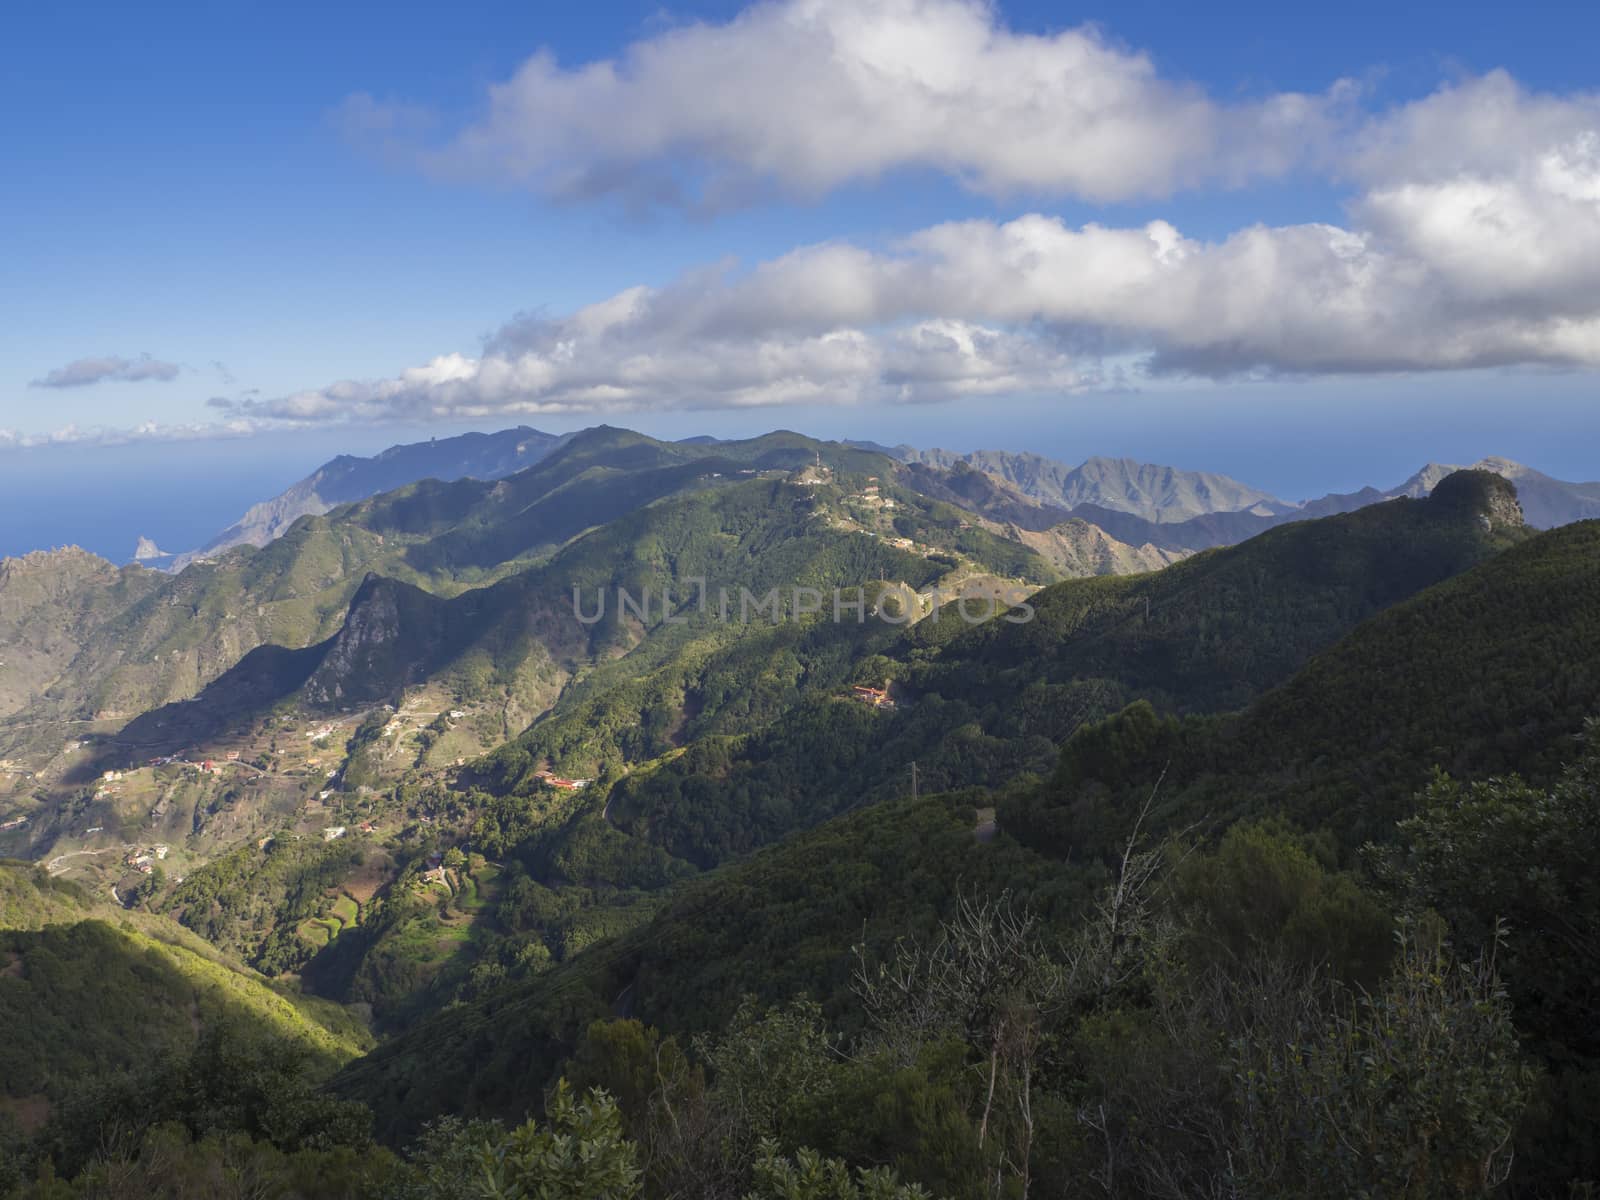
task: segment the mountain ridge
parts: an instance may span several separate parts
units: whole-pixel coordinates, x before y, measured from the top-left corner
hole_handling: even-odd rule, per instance
[[[1430,462],[1399,485],[1289,502],[1222,474],[1142,462],[1128,457],[1091,456],[1075,467],[1035,453],[986,450],[963,452],[861,441],[834,443],[888,456],[910,467],[937,468],[952,477],[978,472],[1027,512],[985,514],[1038,531],[1074,517],[1096,525],[1112,538],[1144,553],[1152,567],[1171,554],[1236,542],[1276,523],[1339,512],[1403,495],[1416,497],[1458,466]],[[338,455],[281,494],[252,506],[238,521],[195,550],[171,555],[142,538],[134,558],[152,568],[174,572],[240,545],[263,546],[283,534],[297,519],[425,480],[498,479],[517,473],[587,431],[556,435],[523,426],[494,433],[470,433],[435,441],[395,445],[371,457]],[[1600,515],[1600,484],[1561,481],[1506,458],[1492,456],[1471,464],[1521,481],[1529,523],[1540,529]],[[698,435],[659,445],[712,454],[748,442]],[[781,429],[765,436],[812,440]]]
[[[1222,475],[1139,462],[1130,458],[1091,457],[1075,467],[1029,452],[981,450],[962,454],[936,449],[921,450],[901,444],[893,452],[904,461],[949,468],[963,466],[993,475],[1038,502],[1069,511],[1083,504],[1096,504],[1161,523],[1218,511],[1283,511],[1293,507],[1265,492]]]
[[[448,482],[460,478],[497,479],[533,464],[570,435],[551,435],[525,425],[492,433],[467,433],[443,440],[394,445],[372,456],[337,455],[279,495],[252,506],[235,523],[195,550],[169,556],[164,568],[177,572],[193,562],[205,560],[239,545],[262,546],[285,532],[299,517],[324,514],[340,504],[356,501],[431,477]]]
[[[1600,482],[1561,481],[1506,457],[1488,456],[1469,466],[1429,463],[1398,485],[1382,488],[1370,485],[1352,493],[1333,493],[1300,502],[1285,501],[1225,476],[1142,463],[1128,458],[1091,457],[1075,467],[1029,452],[982,450],[965,453],[863,442],[856,444],[888,453],[906,463],[979,470],[1017,498],[1095,524],[1117,540],[1135,546],[1148,544],[1167,551],[1192,551],[1238,542],[1279,523],[1346,512],[1388,499],[1423,496],[1445,476],[1464,469],[1485,469],[1517,483],[1527,522],[1535,528],[1550,528],[1573,521],[1600,517]]]

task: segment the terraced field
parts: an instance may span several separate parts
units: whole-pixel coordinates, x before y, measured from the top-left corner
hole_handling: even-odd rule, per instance
[[[359,926],[361,912],[359,903],[347,893],[342,892],[334,899],[329,912],[304,920],[296,929],[297,936],[319,951],[344,933]]]

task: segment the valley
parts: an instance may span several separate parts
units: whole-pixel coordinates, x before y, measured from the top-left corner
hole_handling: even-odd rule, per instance
[[[1481,469],[1441,475],[1426,492],[1296,521],[1252,493],[1225,493],[1249,510],[1186,516],[1194,491],[1181,495],[1163,530],[1228,516],[1270,523],[1238,544],[1191,551],[1136,547],[1021,492],[1039,466],[984,474],[781,433],[743,443],[666,444],[604,427],[568,438],[532,465],[493,481],[417,482],[300,518],[263,546],[233,546],[170,575],[58,554],[5,565],[0,580],[14,708],[1,716],[0,849],[24,928],[75,931],[52,954],[158,954],[193,976],[178,947],[201,947],[257,1014],[267,992],[342,1030],[309,1084],[322,1103],[369,1115],[381,1142],[400,1144],[446,1110],[518,1120],[610,1023],[694,1046],[802,997],[839,1036],[864,1036],[850,954],[879,957],[962,916],[967,896],[1017,896],[1034,919],[1091,936],[1098,895],[1127,877],[1127,853],[1222,855],[1245,837],[1290,860],[1355,923],[1314,952],[1372,984],[1389,968],[1383,897],[1361,858],[1416,814],[1435,767],[1467,781],[1521,771],[1533,786],[1559,786],[1585,718],[1600,711],[1597,645],[1595,521],[1536,532],[1506,478]],[[55,1127],[55,1098],[29,1083],[3,1097],[27,1137]],[[178,1054],[189,1044],[153,993],[143,1017]],[[323,1037],[245,1015],[252,1037]],[[1109,485],[1072,493],[1058,471],[1046,495],[1107,501]],[[11,977],[36,979],[32,945],[16,944]],[[95,922],[135,921],[106,946]],[[26,1041],[50,1062],[54,1033]]]

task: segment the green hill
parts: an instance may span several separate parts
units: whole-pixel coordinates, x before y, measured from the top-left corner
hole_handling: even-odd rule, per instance
[[[329,1068],[370,1048],[371,1037],[357,1020],[333,1004],[274,987],[198,938],[162,918],[142,913],[123,913],[26,864],[0,863],[0,1020],[8,1034],[0,1045],[0,1107],[28,1126],[38,1123],[54,1105],[96,1084],[129,1074],[191,1049],[206,1031],[227,1026],[298,1047]]]
[[[832,459],[798,435],[681,449],[608,429],[574,441],[534,469],[545,481],[422,486],[318,518],[383,539],[383,553],[431,555],[456,582],[437,591],[374,572],[357,585],[337,633],[305,647],[260,647],[189,704],[146,715],[123,733],[176,741],[273,708],[313,713],[366,706],[347,773],[421,685],[513,714],[550,710],[510,743],[461,771],[366,775],[383,832],[325,842],[306,832],[200,865],[163,901],[192,927],[341,998],[369,1003],[394,1037],[340,1069],[331,1089],[368,1107],[391,1140],[442,1114],[517,1118],[540,1109],[558,1077],[613,1090],[653,1195],[704,1194],[702,1167],[736,1196],[759,1139],[894,1169],[951,1197],[999,1187],[1057,1195],[1117,1161],[1125,1194],[1455,1194],[1517,1144],[1539,1184],[1591,1176],[1581,1134],[1593,1064],[1555,1059],[1591,1052],[1592,950],[1540,921],[1567,901],[1593,907],[1585,860],[1594,769],[1571,736],[1600,706],[1600,522],[1532,535],[1506,482],[1480,471],[1447,476],[1430,496],[1284,527],[1150,575],[1057,582],[1029,598],[1033,619],[969,625],[953,612],[915,624],[724,622],[684,601],[695,578],[760,594],[774,587],[1049,580],[1051,565],[963,509],[905,486],[870,453]],[[44,928],[0,934],[0,1017],[27,1031],[0,1061],[20,1117],[236,1020],[300,1042],[327,1063],[350,1052],[341,1029],[153,916],[98,922],[88,895],[27,873],[0,887],[0,903]],[[576,618],[572,591],[672,589],[677,606]],[[1473,892],[1489,863],[1496,892],[1521,897],[1504,958],[1487,958],[1499,910]],[[1436,765],[1468,778],[1516,770],[1533,782],[1425,791]],[[625,493],[604,522],[545,544],[609,491]],[[505,577],[460,583],[516,543],[533,549]],[[445,1126],[425,1146],[484,1138],[482,1127]],[[859,703],[850,685],[885,683],[892,707]],[[1558,1019],[1542,1012],[1546,978],[1563,981]],[[1541,849],[1560,866],[1521,888]],[[373,850],[358,898],[344,874]]]
[[[506,696],[506,723],[513,733],[531,723],[572,675],[589,666],[634,653],[641,642],[682,645],[678,612],[670,623],[660,601],[669,592],[679,605],[693,596],[692,579],[729,592],[738,616],[741,587],[759,599],[774,589],[856,587],[891,579],[924,588],[964,563],[1034,579],[1052,577],[1048,565],[1024,548],[960,526],[957,518],[934,502],[900,519],[904,527],[942,544],[944,553],[917,554],[841,524],[839,487],[802,487],[780,476],[732,481],[637,507],[572,541],[543,563],[492,585],[442,597],[401,581],[369,575],[353,594],[343,624],[334,636],[302,651],[263,646],[211,684],[193,701],[156,710],[131,722],[112,742],[126,758],[187,744],[295,696],[309,706],[341,706],[382,700],[423,681],[444,682],[466,701],[492,693]],[[714,625],[721,640],[740,638],[753,627],[722,621],[713,591],[708,609],[690,614],[690,624],[703,632]],[[637,599],[655,597],[648,623],[619,610],[618,589]],[[589,444],[576,438],[533,472],[552,473]],[[609,599],[609,610],[595,623],[580,621],[573,595],[591,609],[602,594]],[[632,678],[642,673],[638,657],[622,668]],[[654,454],[657,445],[642,438],[635,445]]]
[[[88,892],[73,882],[53,878],[44,869],[22,861],[0,859],[0,930],[34,930],[46,925],[70,923],[84,919],[94,910],[95,904]]]
[[[1117,839],[1118,820],[1103,829],[1100,814],[1120,811],[1166,767],[1165,804],[1173,813],[1225,822],[1247,812],[1279,811],[1306,825],[1330,828],[1347,847],[1381,834],[1410,812],[1410,799],[1437,768],[1464,779],[1514,771],[1545,782],[1572,758],[1584,719],[1600,708],[1600,522],[1582,522],[1539,534],[1475,569],[1432,588],[1370,620],[1239,715],[1216,720],[1161,721],[1146,710],[1131,710],[1067,744],[1054,784],[1011,816],[1020,834],[1059,847],[1076,844],[1103,848]]]
[[[512,1063],[544,1062],[550,1070],[584,1021],[617,1005],[672,1030],[717,1026],[744,990],[775,999],[802,989],[837,1003],[848,990],[847,944],[865,933],[869,941],[932,928],[962,883],[976,889],[1025,888],[1043,909],[1069,919],[1107,876],[1095,850],[1126,834],[1132,786],[1110,791],[1104,805],[1115,819],[1078,843],[1046,825],[1080,815],[1062,787],[1107,726],[1092,726],[1068,744],[1054,781],[939,800],[879,804],[826,821],[871,799],[907,794],[910,780],[889,774],[877,757],[926,752],[905,733],[928,692],[891,717],[848,701],[803,701],[762,735],[702,738],[652,769],[631,774],[611,791],[606,820],[618,829],[703,866],[733,863],[676,889],[653,919],[526,984],[426,1022],[346,1073],[346,1085],[402,1125],[428,1106],[420,1084],[404,1078],[419,1062],[462,1062],[459,1093],[490,1110],[518,1093]],[[1464,478],[1433,501],[1406,503],[1281,529],[1250,544],[1204,555],[1150,578],[1062,583],[1035,597],[1040,618],[1022,626],[987,625],[944,639],[944,629],[917,627],[899,650],[907,678],[970,687],[975,702],[997,681],[1028,675],[1068,688],[1085,668],[1105,672],[1107,702],[1146,692],[1201,713],[1235,695],[1266,691],[1254,711],[1308,683],[1348,646],[1363,644],[1439,595],[1494,578],[1511,592],[1533,585],[1552,538],[1594,536],[1585,526],[1529,539],[1496,481]],[[1507,622],[1497,653],[1509,661],[1526,635],[1553,647],[1582,625],[1594,559],[1575,542],[1552,552],[1577,573],[1546,579],[1565,598],[1534,614],[1540,632]],[[1276,751],[1230,782],[1241,797],[1259,796],[1296,744],[1286,731]],[[1146,789],[1162,766],[1145,741],[1111,741],[1129,756],[1130,778]],[[998,804],[1005,836],[988,845],[974,839],[975,806]],[[955,746],[993,786],[1015,763],[977,758],[981,735]],[[1523,723],[1541,707],[1538,696],[1519,692],[1501,719]],[[1211,731],[1222,718],[1199,716],[1167,723],[1150,716],[1158,729]],[[1426,665],[1431,651],[1386,642],[1390,662]],[[1394,776],[1397,790],[1427,781],[1426,755]],[[1440,727],[1449,730],[1458,710],[1443,693],[1429,702]],[[552,879],[550,839],[533,842],[533,862]],[[1020,709],[1002,703],[991,710],[999,738]],[[1252,800],[1227,814],[1238,819],[1275,811]],[[1372,668],[1364,664],[1349,684],[1352,705]],[[1460,629],[1440,629],[1441,644],[1461,638]],[[1425,587],[1478,563],[1453,582]],[[1397,698],[1377,712],[1404,711]],[[1185,782],[1174,764],[1172,790]],[[779,845],[747,858],[756,845]]]
[[[1367,1112],[1394,1121],[1405,1107],[1382,1088],[1394,1056],[1418,1052],[1408,1104],[1490,1069],[1465,1013],[1501,1021],[1502,1055],[1518,1056],[1511,1020],[1550,1076],[1502,1075],[1498,1137],[1517,1137],[1519,1185],[1542,1195],[1594,1166],[1582,1127],[1592,1099],[1591,1038],[1593,948],[1567,924],[1545,921],[1546,903],[1594,903],[1581,852],[1519,841],[1560,827],[1592,844],[1593,751],[1584,761],[1573,734],[1600,705],[1599,522],[1543,533],[1372,617],[1237,716],[1160,717],[1146,704],[1085,730],[1065,746],[1060,771],[1047,783],[881,804],[845,815],[674,887],[651,919],[546,971],[423,1021],[341,1072],[334,1089],[370,1105],[388,1135],[404,1135],[448,1104],[465,1112],[516,1115],[537,1104],[539,1084],[589,1061],[596,1022],[625,1015],[681,1039],[730,1037],[742,995],[773,1005],[799,993],[820,1002],[820,1021],[848,1046],[864,1033],[853,948],[880,963],[903,941],[929,947],[965,897],[1012,893],[1070,965],[1070,930],[1107,917],[1106,900],[1135,811],[1166,766],[1142,849],[1181,836],[1159,888],[1128,913],[1128,954],[1154,956],[1147,973],[1100,1005],[1041,1019],[1057,1038],[1039,1060],[1037,1104],[1055,1095],[1069,1158],[1083,1098],[1119,1095],[1126,1114],[1169,1102],[1172,1121],[1192,1121],[1197,1087],[1228,1123],[1241,1118],[1228,1093],[1184,1076],[1191,1055],[1206,1078],[1228,1079],[1229,1050],[1257,1044],[1228,1023],[1282,1018],[1216,1008],[1232,974],[1303,996],[1294,975],[1252,975],[1277,953],[1370,981],[1394,970],[1411,990],[1349,1003],[1384,1015],[1370,1034],[1341,1025],[1341,1037],[1371,1038],[1371,1057],[1345,1062],[1318,1088],[1374,1086]],[[1449,919],[1462,960],[1490,946],[1497,909],[1474,889],[1493,857],[1493,886],[1520,897],[1504,954],[1511,990],[1474,993],[1448,1018],[1426,989],[1471,976],[1440,959],[1419,975],[1393,945],[1391,924],[1420,892]],[[992,1044],[977,1036],[949,1078],[924,1058],[909,1066],[864,1068],[886,1109],[848,1106],[808,1136],[844,1136],[882,1110],[896,1138],[916,1124],[889,1096],[941,1094],[917,1079],[982,1077]],[[1548,781],[1562,762],[1573,765],[1551,794],[1514,785],[1422,797],[1429,823],[1396,826],[1437,763],[1472,777],[1515,769]],[[1413,846],[1401,880],[1338,872],[1339,851],[1369,836]],[[1141,1135],[1131,1123],[1105,1135],[1178,1160],[1198,1152],[1179,1127],[1155,1122]],[[979,806],[999,806],[999,835],[981,840]],[[1442,1040],[1409,1022],[1453,1021]],[[1542,987],[1550,978],[1567,982],[1555,1008]],[[1471,859],[1456,864],[1449,840],[1459,835]],[[940,1136],[917,1125],[924,1155]]]
[[[0,571],[0,645],[9,655],[0,719],[30,710],[0,729],[0,749],[43,747],[28,731],[69,719],[115,721],[194,696],[259,644],[301,648],[335,634],[363,576],[373,572],[443,595],[490,583],[546,559],[577,536],[668,497],[793,472],[815,464],[844,478],[881,479],[885,490],[909,479],[906,469],[884,455],[784,431],[727,443],[670,443],[604,426],[574,434],[526,470],[498,479],[425,480],[295,520],[264,546],[235,545],[170,576],[138,568],[118,568],[77,550],[8,561]],[[1050,579],[1058,574],[1021,545],[972,529],[964,540],[1010,556]],[[1075,570],[1124,569],[1138,557],[1113,543],[1101,562],[1070,565]],[[909,485],[894,493],[901,502],[920,497],[925,516],[935,501]],[[963,510],[945,505],[941,520],[955,528]]]
[[[504,481],[423,482],[298,521],[263,548],[240,545],[169,576],[136,567],[118,569],[79,550],[37,555],[0,564],[0,644],[8,658],[0,718],[18,714],[0,733],[0,750],[44,747],[60,735],[52,724],[69,719],[123,720],[161,705],[191,698],[260,644],[301,648],[335,634],[363,577],[372,570],[442,594],[491,581],[550,552],[581,531],[709,476],[692,465],[707,453],[604,428],[576,435],[553,457]],[[796,460],[810,455],[789,436],[734,445],[748,458]],[[681,470],[650,472],[649,464]]]
[[[1239,546],[1201,554],[1154,574],[1061,582],[1031,597],[1032,621],[968,624],[955,609],[913,627],[896,644],[863,646],[848,669],[819,673],[777,723],[717,731],[615,786],[608,813],[619,830],[653,840],[679,856],[705,866],[862,803],[905,793],[913,760],[926,790],[996,784],[1012,776],[1052,769],[1058,744],[1082,725],[1109,716],[1139,698],[1171,713],[1216,713],[1240,707],[1289,676],[1368,617],[1529,537],[1504,482],[1464,476],[1434,500],[1398,501],[1350,514],[1285,526]],[[843,683],[893,677],[897,708],[881,713],[839,699]],[[589,711],[586,725],[639,718],[631,702],[619,714]]]

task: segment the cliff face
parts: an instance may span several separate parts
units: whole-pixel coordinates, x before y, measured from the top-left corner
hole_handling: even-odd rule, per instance
[[[1014,527],[1007,534],[1038,553],[1068,577],[1078,577],[1138,573],[1153,571],[1187,556],[1185,551],[1159,548],[1148,543],[1133,546],[1116,540],[1099,527],[1079,519],[1072,519],[1038,532]]]
[[[1455,472],[1442,478],[1432,490],[1431,501],[1447,512],[1475,512],[1484,531],[1504,531],[1518,529],[1527,525],[1515,486],[1509,480],[1488,470],[1470,469]]]
[[[339,703],[358,685],[363,692],[371,692],[375,686],[381,690],[393,678],[393,667],[399,660],[399,640],[402,622],[399,590],[405,586],[379,577],[369,577],[353,599],[343,626],[305,687],[305,695],[314,703]]]
[[[1430,463],[1387,495],[1418,497],[1426,496],[1443,480],[1453,473],[1465,469],[1490,472],[1512,483],[1527,524],[1538,529],[1553,528],[1581,520],[1600,518],[1600,483],[1584,483],[1559,480],[1520,463],[1501,457],[1487,457],[1467,468]]]

